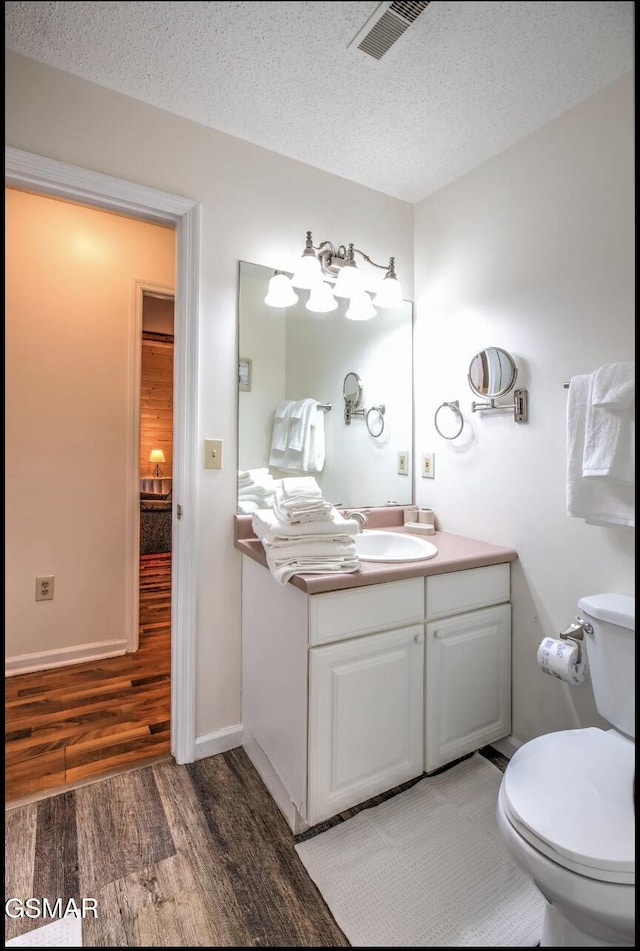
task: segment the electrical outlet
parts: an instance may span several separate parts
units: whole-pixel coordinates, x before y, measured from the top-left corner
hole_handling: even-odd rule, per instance
[[[222,469],[222,440],[214,439],[207,439],[205,442],[205,468],[212,469]]]
[[[41,576],[36,578],[36,601],[52,600],[54,596],[54,576]]]
[[[434,469],[435,467],[435,452],[422,454],[422,478],[429,478],[433,479],[435,475]]]
[[[408,460],[409,452],[398,452],[398,461],[397,470],[398,474],[404,475],[408,475],[409,467]]]

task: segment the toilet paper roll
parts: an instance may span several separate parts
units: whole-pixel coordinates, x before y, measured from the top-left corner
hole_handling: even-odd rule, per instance
[[[584,681],[586,674],[586,651],[578,645],[575,641],[545,637],[541,642],[537,651],[537,661],[542,670],[546,673],[572,685],[579,685]]]

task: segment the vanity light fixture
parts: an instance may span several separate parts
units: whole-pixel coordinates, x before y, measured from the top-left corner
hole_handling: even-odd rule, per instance
[[[317,246],[313,245],[312,233],[308,230],[304,250],[293,276],[289,279],[284,272],[276,271],[270,282],[265,301],[270,306],[288,306],[298,300],[293,288],[311,291],[305,308],[317,313],[325,313],[336,309],[338,304],[335,298],[348,298],[350,302],[346,312],[347,319],[366,320],[375,316],[377,308],[394,309],[402,305],[402,290],[395,272],[395,259],[391,256],[388,265],[380,265],[352,244],[336,246],[331,241],[323,241]],[[366,263],[385,272],[372,301],[366,286],[366,278],[356,264],[356,254],[361,256]],[[286,303],[281,303],[287,291],[294,296]],[[328,281],[335,282],[335,287],[331,287]],[[275,285],[276,279],[278,283],[276,292]]]

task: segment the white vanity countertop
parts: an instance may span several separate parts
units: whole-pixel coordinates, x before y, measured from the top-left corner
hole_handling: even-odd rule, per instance
[[[514,561],[518,556],[516,550],[436,530],[433,535],[424,536],[437,547],[438,553],[435,557],[421,561],[399,563],[361,562],[360,570],[352,572],[294,575],[288,582],[308,594],[315,594],[455,571]],[[235,515],[235,547],[245,555],[267,568],[265,553],[261,542],[253,533],[251,515]],[[403,531],[403,508],[367,509],[368,517],[367,528]]]

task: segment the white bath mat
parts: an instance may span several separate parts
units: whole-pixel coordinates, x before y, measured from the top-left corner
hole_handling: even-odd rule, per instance
[[[5,947],[38,947],[55,948],[59,947],[72,948],[83,948],[82,937],[82,921],[74,915],[64,917],[5,942]]]
[[[296,845],[297,852],[351,946],[368,947],[400,946],[409,947],[533,947],[541,940],[544,899],[514,863],[501,840],[495,816],[498,791],[503,773],[478,753],[439,775],[426,778],[377,807],[370,808],[318,835]]]

